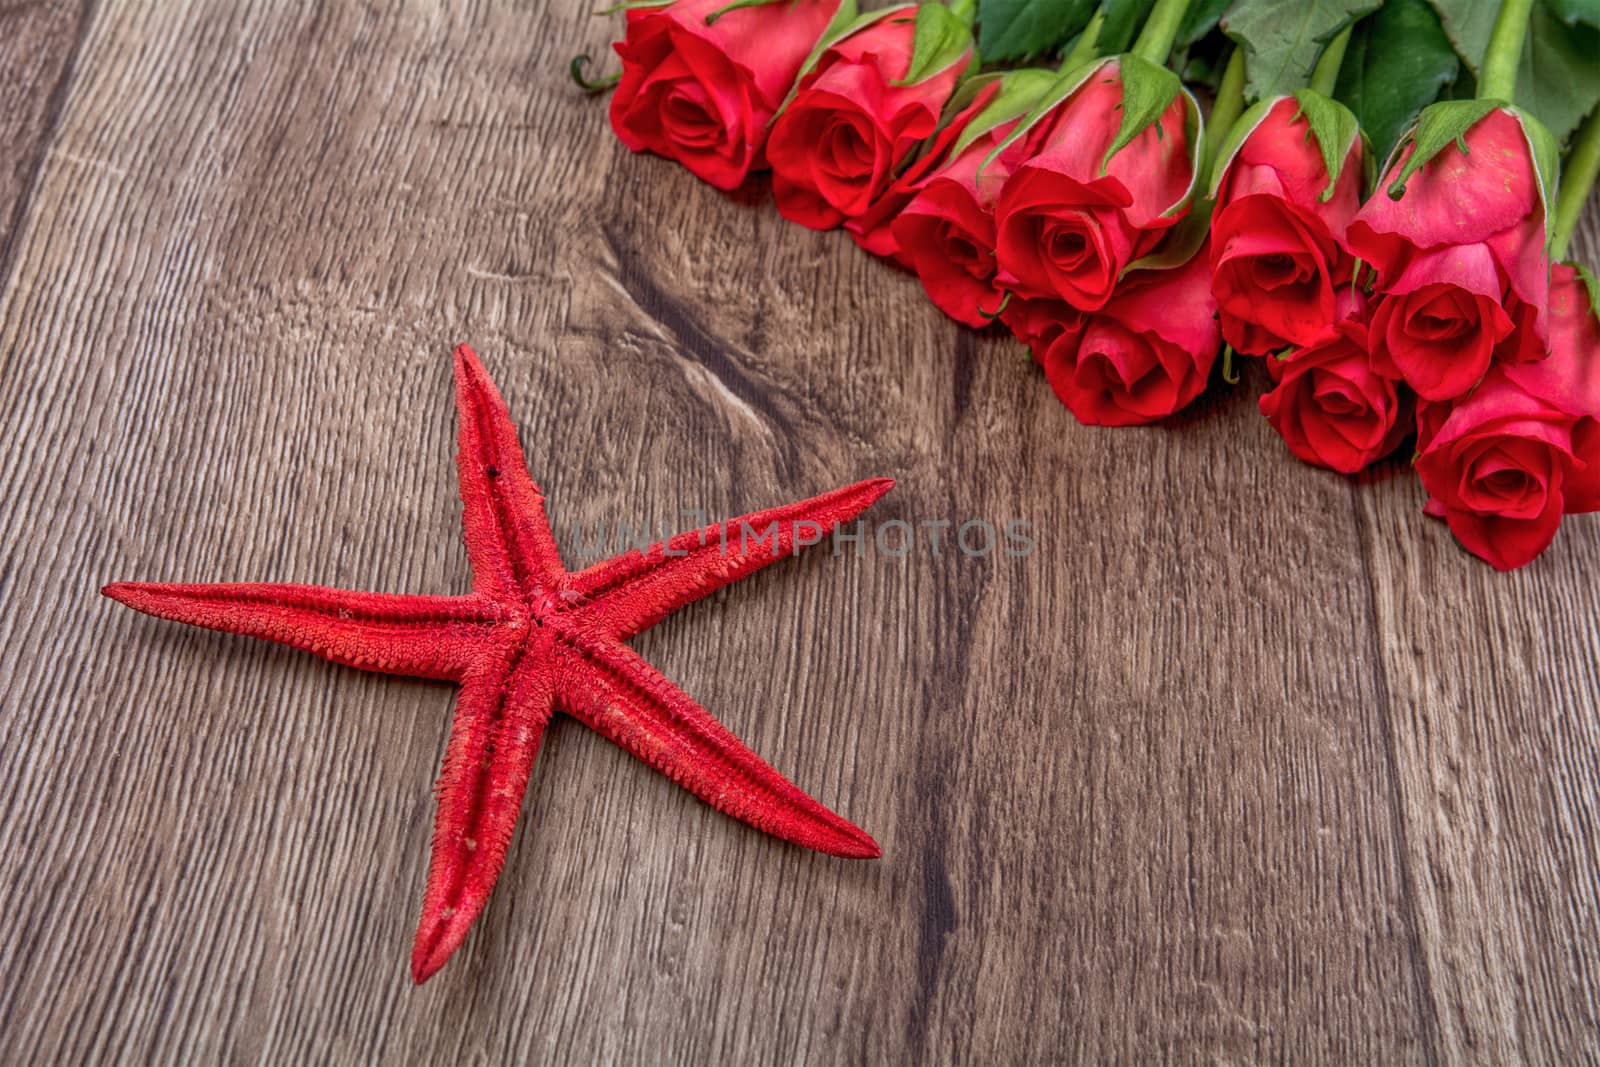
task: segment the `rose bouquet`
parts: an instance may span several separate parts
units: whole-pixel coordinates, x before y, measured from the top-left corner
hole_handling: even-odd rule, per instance
[[[627,147],[668,157],[725,191],[766,170],[781,215],[814,229],[842,228],[864,249],[915,275],[936,307],[973,329],[1007,329],[1028,348],[1046,383],[1081,423],[1114,426],[1151,423],[1181,410],[1215,382],[1235,383],[1235,358],[1260,358],[1270,385],[1258,408],[1296,458],[1347,475],[1408,453],[1436,516],[1470,552],[1505,570],[1528,563],[1551,543],[1564,515],[1600,509],[1600,287],[1582,267],[1559,262],[1600,167],[1600,13],[1563,0],[1508,0],[1495,10],[1463,0],[1337,0],[1308,7],[1265,0],[1108,0],[1099,10],[1076,0],[930,0],[859,12],[853,0],[638,0],[628,3],[620,73],[596,88],[615,86],[611,124]],[[1191,85],[1212,102],[1205,118]]]

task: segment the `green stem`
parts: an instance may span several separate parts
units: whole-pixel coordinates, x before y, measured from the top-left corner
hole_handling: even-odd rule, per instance
[[[569,64],[569,73],[573,81],[586,92],[592,94],[606,91],[617,85],[621,77],[620,72],[592,81],[585,76],[584,69],[591,61],[590,55],[586,53],[574,57]]]
[[[976,0],[948,0],[947,5],[953,14],[970,29],[974,25],[976,14]]]
[[[1156,0],[1155,5],[1132,49],[1132,53],[1158,66],[1165,66],[1167,59],[1187,11],[1189,0]]]
[[[1312,73],[1309,88],[1324,96],[1332,97],[1353,28],[1353,22],[1333,38],[1325,48]]]
[[[1566,256],[1572,235],[1600,171],[1600,107],[1596,107],[1573,136],[1571,149],[1563,167],[1551,238],[1551,261],[1559,261]]]
[[[1478,98],[1513,102],[1519,64],[1533,0],[1504,0],[1492,30],[1478,82]]]
[[[1098,40],[1104,21],[1104,10],[1100,9],[1080,34],[1073,47],[1066,56],[1059,68],[1061,73],[1067,73],[1088,62],[1096,57]]]
[[[1246,74],[1244,48],[1235,46],[1227,64],[1205,129],[1199,175],[1203,183],[1210,180],[1212,170],[1222,145],[1233,125],[1243,111]]]

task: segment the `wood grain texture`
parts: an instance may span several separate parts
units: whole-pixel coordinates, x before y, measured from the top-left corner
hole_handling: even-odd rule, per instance
[[[1420,515],[1426,494],[1398,461],[1392,461],[1356,488],[1384,689],[1379,703],[1390,745],[1407,864],[1414,872],[1415,921],[1421,934],[1429,1009],[1437,1022],[1440,1051],[1450,1060],[1576,1062],[1600,1057],[1600,712],[1600,523],[1594,515],[1567,521],[1551,549],[1533,565],[1508,575],[1466,565],[1444,526]],[[1600,259],[1600,196],[1595,196],[1574,240],[1574,258],[1593,267]]]
[[[565,60],[617,30],[582,4],[183,5],[105,2],[88,21],[0,288],[0,508],[0,904],[0,1061],[735,1062],[1098,1060],[1428,1062],[1582,1059],[1600,1046],[1597,822],[1600,521],[1573,521],[1544,560],[1502,577],[1453,547],[1401,463],[1354,483],[1295,464],[1253,409],[1258,381],[1215,392],[1169,426],[1116,432],[1077,427],[1013,343],[950,325],[901,277],[835,234],[811,234],[613,142],[603,108],[565,81]],[[95,595],[106,579],[278,579],[426,593],[466,588],[454,479],[449,350],[473,342],[504,390],[568,551],[600,523],[693,525],[683,509],[729,515],[882,473],[900,480],[874,520],[1027,522],[1037,549],[1024,559],[933,551],[926,526],[910,555],[811,552],[692,607],[634,643],[778,768],[879,838],[885,858],[858,864],[800,852],[721,816],[571,721],[550,729],[499,888],[462,954],[420,990],[406,975],[452,689],[344,670],[283,649],[140,619]],[[1579,248],[1594,262],[1593,212]]]
[[[0,5],[0,144],[6,151],[0,158],[0,278],[7,275],[12,251],[54,127],[63,106],[75,63],[76,47],[87,24],[88,0],[40,1]]]

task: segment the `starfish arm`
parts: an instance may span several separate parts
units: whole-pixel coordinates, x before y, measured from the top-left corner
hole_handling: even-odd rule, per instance
[[[709,594],[809,544],[819,543],[838,526],[856,517],[895,485],[891,478],[862,481],[807,500],[757,512],[681,534],[643,550],[630,552],[587,568],[569,578],[569,596],[588,617],[619,638],[632,637],[684,605]]]
[[[523,647],[495,667],[468,678],[463,684],[437,789],[438,804],[427,887],[412,957],[413,978],[419,985],[439,969],[462,942],[486,902],[502,868],[535,756],[552,711],[553,669],[546,651]]]
[[[105,586],[101,593],[145,614],[220,631],[262,638],[309,652],[338,663],[372,671],[446,679],[460,678],[469,667],[495,617],[492,605],[476,597],[416,596],[348,591],[317,586],[263,583],[185,584],[120,582]]]
[[[592,645],[570,642],[565,646],[567,687],[558,697],[561,708],[721,811],[768,833],[817,851],[850,858],[876,858],[882,851],[867,833],[813,799],[759,757],[710,714],[629,647],[608,641]]]
[[[515,428],[504,400],[470,346],[459,345],[454,354],[460,431],[457,461],[465,536],[476,589],[498,595],[519,594],[525,598],[556,590],[566,574],[545,512],[543,494],[530,476]]]

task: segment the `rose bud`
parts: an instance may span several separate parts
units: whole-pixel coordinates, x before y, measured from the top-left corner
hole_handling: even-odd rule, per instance
[[[617,136],[631,151],[649,151],[679,162],[701,179],[726,191],[738,187],[758,161],[770,121],[793,84],[799,70],[841,6],[841,0],[795,0],[727,10],[727,0],[679,0],[661,6],[629,10],[625,39],[614,46],[622,62],[622,74],[610,107],[610,120]]]
[[[1355,317],[1344,318],[1327,328],[1322,336],[1283,359],[1269,358],[1277,385],[1259,399],[1259,409],[1295,456],[1309,463],[1351,475],[1393,451],[1410,429],[1411,403],[1409,394],[1396,379],[1375,372],[1368,357],[1368,326],[1361,308]]]
[[[1354,117],[1341,105],[1309,90],[1255,107],[1234,128],[1245,133],[1235,153],[1221,158],[1215,183],[1216,208],[1211,227],[1213,290],[1218,304],[1223,337],[1240,353],[1261,355],[1288,347],[1312,344],[1336,322],[1336,289],[1351,280],[1354,260],[1340,245],[1360,203],[1363,146]]]
[[[1120,426],[1151,423],[1183,408],[1205,389],[1220,342],[1209,282],[1209,260],[1203,248],[1187,264],[1172,269],[1139,271],[1124,279],[1115,298],[1098,311],[1086,314],[1061,301],[1013,300],[1001,317],[1028,344],[1055,393],[1082,424]]]
[[[1545,189],[1553,185],[1553,168],[1539,162],[1529,144],[1549,144],[1549,133],[1524,113],[1489,101],[1473,100],[1439,103],[1428,108],[1385,179],[1387,194],[1380,190],[1359,211],[1346,236],[1349,249],[1377,270],[1379,292],[1398,298],[1392,308],[1378,310],[1373,323],[1373,348],[1424,398],[1437,402],[1461,396],[1484,375],[1497,348],[1502,359],[1539,359],[1548,343]]]
[[[993,213],[995,200],[1012,164],[1021,157],[1022,146],[1016,143],[985,165],[986,158],[1006,138],[1022,116],[1056,79],[1052,72],[1019,69],[1002,77],[992,103],[972,118],[952,148],[955,156],[916,183],[913,199],[902,207],[889,228],[897,260],[917,274],[932,302],[958,321],[977,328],[989,325],[1002,301],[1004,291],[995,284],[996,265]]]
[[[1148,253],[1188,209],[1196,177],[1199,121],[1197,104],[1171,72],[1130,54],[1092,64],[1068,75],[1012,136],[1025,141],[1028,157],[1009,174],[995,206],[996,247],[1001,283],[1023,297],[1060,299],[1082,310],[1099,310],[1111,299],[1123,270]]]
[[[861,17],[861,26],[829,45],[809,72],[803,73],[795,92],[772,127],[766,153],[773,170],[773,197],[782,216],[814,229],[828,229],[865,212],[892,182],[896,170],[920,143],[936,131],[943,108],[974,58],[970,31],[961,19],[940,3],[903,6]]]
[[[1452,404],[1430,404],[1419,417],[1420,454],[1416,467],[1431,497],[1426,512],[1444,519],[1463,546],[1501,570],[1517,568],[1536,558],[1553,539],[1563,514],[1600,510],[1600,342],[1600,329],[1587,287],[1573,268],[1562,264],[1553,270],[1549,301],[1551,353],[1539,363],[1496,365],[1470,395]]]
[[[900,214],[938,170],[946,164],[958,143],[965,144],[977,119],[988,111],[1001,90],[1001,80],[1023,72],[1010,72],[1006,74],[966,79],[948,104],[937,132],[913,152],[910,160],[900,168],[897,175],[863,212],[847,220],[844,228],[857,245],[870,253],[907,267],[893,234],[893,225]],[[974,129],[973,137],[983,131]]]

